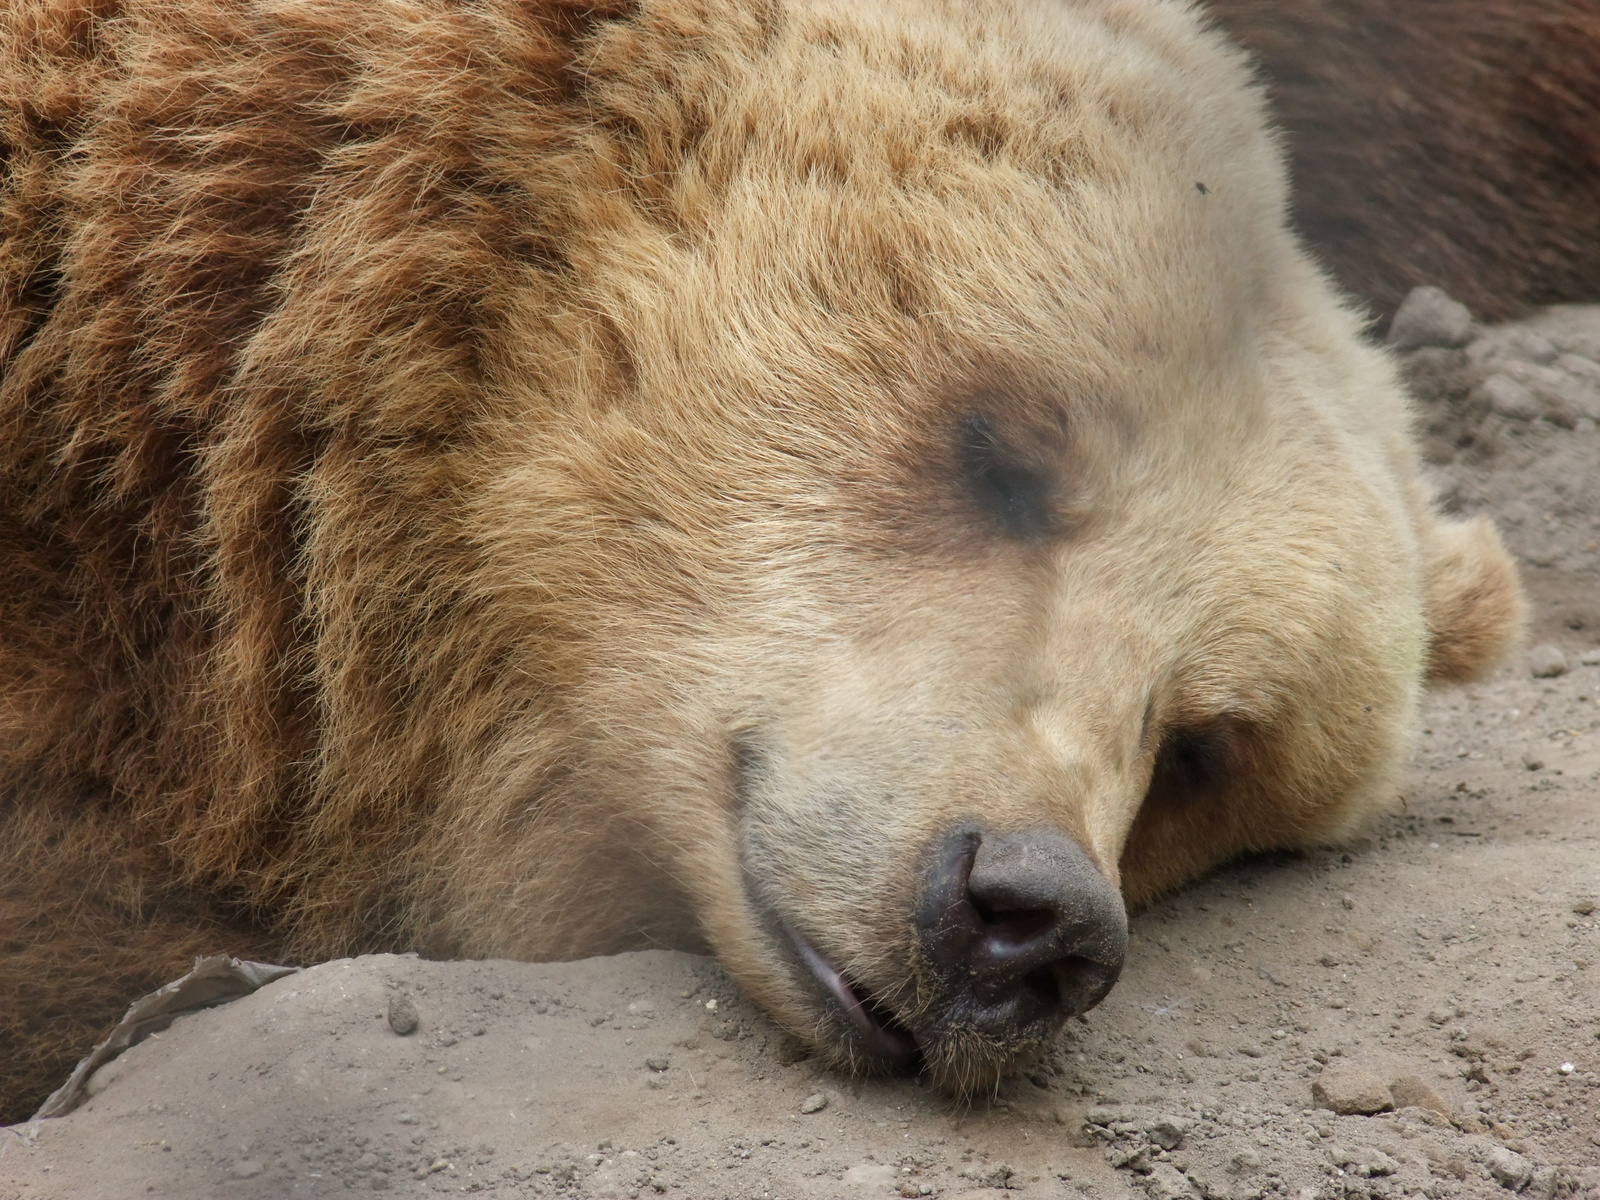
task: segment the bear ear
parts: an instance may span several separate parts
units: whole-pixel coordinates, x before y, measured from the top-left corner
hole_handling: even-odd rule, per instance
[[[1482,677],[1505,657],[1521,635],[1528,610],[1514,563],[1489,520],[1479,517],[1464,522],[1444,521],[1434,524],[1427,549],[1425,615],[1431,636],[1426,672],[1429,683],[1463,682]]]

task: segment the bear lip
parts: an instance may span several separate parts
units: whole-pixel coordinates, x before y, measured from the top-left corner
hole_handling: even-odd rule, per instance
[[[866,1050],[873,1056],[897,1066],[909,1067],[917,1061],[919,1053],[914,1037],[906,1031],[892,1028],[876,1015],[870,999],[864,999],[838,969],[805,938],[785,922],[783,928],[794,946],[801,961],[813,977],[838,1004]]]

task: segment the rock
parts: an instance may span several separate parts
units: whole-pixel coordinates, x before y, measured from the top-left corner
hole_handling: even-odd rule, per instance
[[[231,1171],[231,1176],[236,1179],[249,1179],[261,1174],[264,1169],[263,1165],[260,1161],[252,1159],[244,1159],[236,1163]]]
[[[1541,415],[1542,407],[1529,390],[1520,383],[1506,374],[1496,373],[1488,376],[1478,388],[1479,398],[1495,413],[1515,421],[1532,421]]]
[[[1322,1072],[1312,1086],[1312,1098],[1316,1106],[1330,1109],[1341,1115],[1359,1114],[1368,1115],[1392,1109],[1393,1103],[1388,1090],[1379,1078],[1364,1070],[1349,1066],[1330,1066]]]
[[[1594,913],[1597,907],[1597,898],[1585,896],[1575,900],[1571,909],[1575,914],[1586,916]]]
[[[645,1061],[645,1065],[649,1070],[657,1072],[663,1072],[669,1069],[670,1065],[670,1057],[661,1055],[659,1056],[650,1056]]]
[[[1246,1042],[1239,1045],[1237,1049],[1240,1054],[1252,1058],[1259,1058],[1263,1057],[1263,1051],[1260,1046],[1253,1043]]]
[[[1191,1122],[1181,1117],[1168,1114],[1161,1114],[1145,1125],[1145,1132],[1151,1142],[1165,1150],[1171,1151],[1179,1148],[1191,1127]]]
[[[1546,1165],[1538,1167],[1534,1170],[1524,1195],[1534,1200],[1551,1200],[1556,1188],[1559,1173],[1555,1167]]]
[[[1473,365],[1483,369],[1490,369],[1504,363],[1545,365],[1554,361],[1562,349],[1552,339],[1537,331],[1520,325],[1504,325],[1484,330],[1466,350],[1466,356]]]
[[[1495,375],[1509,378],[1526,390],[1535,402],[1535,414],[1566,428],[1572,428],[1579,418],[1600,415],[1600,391],[1590,382],[1558,368],[1517,361],[1498,361],[1493,364]]]
[[[1246,1149],[1235,1153],[1229,1160],[1228,1169],[1232,1174],[1244,1174],[1260,1170],[1263,1164],[1263,1160],[1260,1154],[1252,1149]]]
[[[406,1036],[412,1033],[419,1027],[419,1016],[414,1003],[408,993],[396,993],[390,997],[387,1013],[387,1022],[393,1032],[401,1036]]]
[[[1424,346],[1460,347],[1472,339],[1473,325],[1470,311],[1438,287],[1425,285],[1413,289],[1401,304],[1392,319],[1388,335],[1389,344],[1400,350],[1409,350]]]
[[[1419,1076],[1402,1076],[1393,1080],[1388,1087],[1395,1108],[1414,1107],[1429,1110],[1447,1117],[1452,1116],[1450,1104],[1431,1086]]]
[[[1515,1191],[1520,1191],[1530,1183],[1533,1173],[1531,1164],[1521,1155],[1502,1146],[1493,1146],[1486,1155],[1484,1164],[1496,1181],[1506,1188]]]
[[[1529,672],[1535,678],[1554,678],[1566,673],[1568,666],[1565,656],[1559,648],[1549,643],[1542,643],[1528,652],[1527,659]]]
[[[828,1098],[825,1093],[819,1091],[807,1096],[800,1104],[799,1111],[803,1114],[812,1114],[822,1110],[828,1105]]]
[[[1366,1178],[1386,1176],[1397,1173],[1401,1168],[1401,1163],[1386,1153],[1373,1147],[1354,1147],[1347,1149],[1336,1144],[1328,1147],[1330,1159],[1334,1165],[1345,1169],[1347,1173]]]
[[[1448,1022],[1452,1019],[1453,1015],[1451,1011],[1443,1009],[1433,1009],[1427,1015],[1427,1019],[1432,1023],[1438,1025],[1442,1025]]]
[[[1600,386],[1600,363],[1585,356],[1567,353],[1559,355],[1553,364],[1568,375],[1594,386]]]
[[[1591,666],[1600,665],[1600,649],[1591,649],[1583,651],[1580,655],[1579,660],[1580,664],[1587,666]]]
[[[1169,1163],[1160,1162],[1153,1164],[1144,1183],[1152,1200],[1191,1200],[1200,1196],[1200,1192],[1186,1176]]]
[[[1521,761],[1524,768],[1529,771],[1535,772],[1543,769],[1545,765],[1544,760],[1536,754],[1530,752],[1523,755]]]
[[[1106,1150],[1107,1160],[1113,1168],[1143,1174],[1150,1172],[1152,1165],[1148,1146],[1142,1145],[1135,1147],[1111,1147]]]

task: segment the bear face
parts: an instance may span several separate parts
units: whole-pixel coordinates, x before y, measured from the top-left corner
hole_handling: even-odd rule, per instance
[[[724,97],[662,96],[637,64],[677,59],[631,26],[587,62],[601,104],[661,106],[638,120],[652,132],[702,121],[700,151],[675,166],[674,151],[621,137],[602,152],[657,189],[647,218],[637,208],[593,238],[585,298],[626,352],[626,395],[596,390],[587,434],[558,447],[534,438],[505,478],[491,519],[508,562],[527,552],[516,516],[560,496],[597,548],[579,641],[605,651],[586,665],[578,710],[607,715],[584,764],[589,810],[618,795],[613,811],[648,826],[662,883],[649,900],[694,913],[671,937],[701,938],[784,1024],[852,1066],[922,1064],[947,1086],[975,1087],[1041,1046],[1114,983],[1125,939],[1124,910],[1240,852],[1336,840],[1391,797],[1425,676],[1470,673],[1497,655],[1519,619],[1515,580],[1492,535],[1477,528],[1447,600],[1429,595],[1442,543],[1408,442],[1406,405],[1390,368],[1285,231],[1279,155],[1241,61],[1178,8],[1138,5],[965,11],[805,6],[786,11],[779,51],[741,57],[717,42]],[[606,922],[659,923],[659,912],[624,907]],[[1484,641],[1440,665],[1476,629]]]
[[[34,779],[52,831],[77,819],[58,795],[104,796],[94,846],[117,827],[181,881],[251,907],[302,957],[398,946],[445,954],[549,958],[660,944],[711,950],[779,1021],[844,1065],[925,1067],[947,1087],[981,1087],[1113,985],[1125,947],[1125,910],[1239,852],[1336,839],[1389,797],[1423,683],[1482,671],[1514,635],[1521,608],[1514,573],[1489,528],[1439,521],[1419,477],[1395,374],[1285,228],[1283,166],[1244,61],[1182,4],[1128,2],[648,3],[447,6],[416,0],[384,22],[345,0],[149,9],[109,23],[52,0],[27,8],[45,50],[7,74],[49,95],[50,122],[16,121],[6,203],[28,229],[4,267],[20,301],[6,312],[3,671],[5,784]]]

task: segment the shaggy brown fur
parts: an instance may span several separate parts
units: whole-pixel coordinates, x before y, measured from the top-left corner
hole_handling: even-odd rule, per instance
[[[1176,5],[646,1],[402,0],[11,0],[0,14],[0,905],[7,1117],[23,1116],[118,1006],[204,949],[318,958],[379,947],[554,957],[663,942],[714,950],[787,1026],[850,1059],[848,1032],[794,973],[764,920],[804,926],[870,994],[932,1005],[906,920],[924,846],[974,812],[996,828],[1063,828],[1136,901],[1241,850],[1335,837],[1388,797],[1423,680],[1470,676],[1506,646],[1520,610],[1514,575],[1491,532],[1440,524],[1418,479],[1394,374],[1284,232],[1282,171],[1240,59]],[[989,1077],[1007,1053],[952,1032],[929,1062],[953,1083]]]
[[[492,641],[430,660],[401,659],[376,629],[472,628],[483,602],[457,586],[475,552],[458,533],[461,451],[494,419],[483,383],[509,283],[561,277],[563,209],[573,198],[548,147],[573,137],[571,41],[609,13],[604,3],[394,4],[380,21],[365,3],[127,5],[66,0],[16,0],[0,16],[0,221],[0,564],[1,786],[7,808],[0,920],[13,961],[3,971],[5,1117],[23,1116],[107,1016],[204,949],[262,947],[261,938],[223,937],[166,912],[169,880],[235,879],[240,912],[287,906],[308,925],[345,931],[313,939],[323,953],[386,941],[384,898],[431,814],[416,800],[487,736],[495,708],[476,695]],[[140,797],[130,814],[65,833],[48,816],[81,796]],[[378,739],[393,747],[386,774],[339,787],[349,745]],[[301,645],[313,628],[338,664],[315,692]],[[386,512],[396,495],[429,500],[425,525]],[[334,610],[308,609],[301,589],[321,583],[344,597]],[[83,882],[83,910],[52,910]],[[60,1050],[40,1053],[42,1020]],[[137,917],[118,935],[108,912]],[[398,538],[407,552],[374,562]],[[354,362],[326,351],[360,346]]]
[[[1416,284],[1438,284],[1485,320],[1501,320],[1538,303],[1600,300],[1600,0],[1208,0],[1220,23],[1260,59],[1291,151],[1297,223],[1347,287],[1388,315]]]

